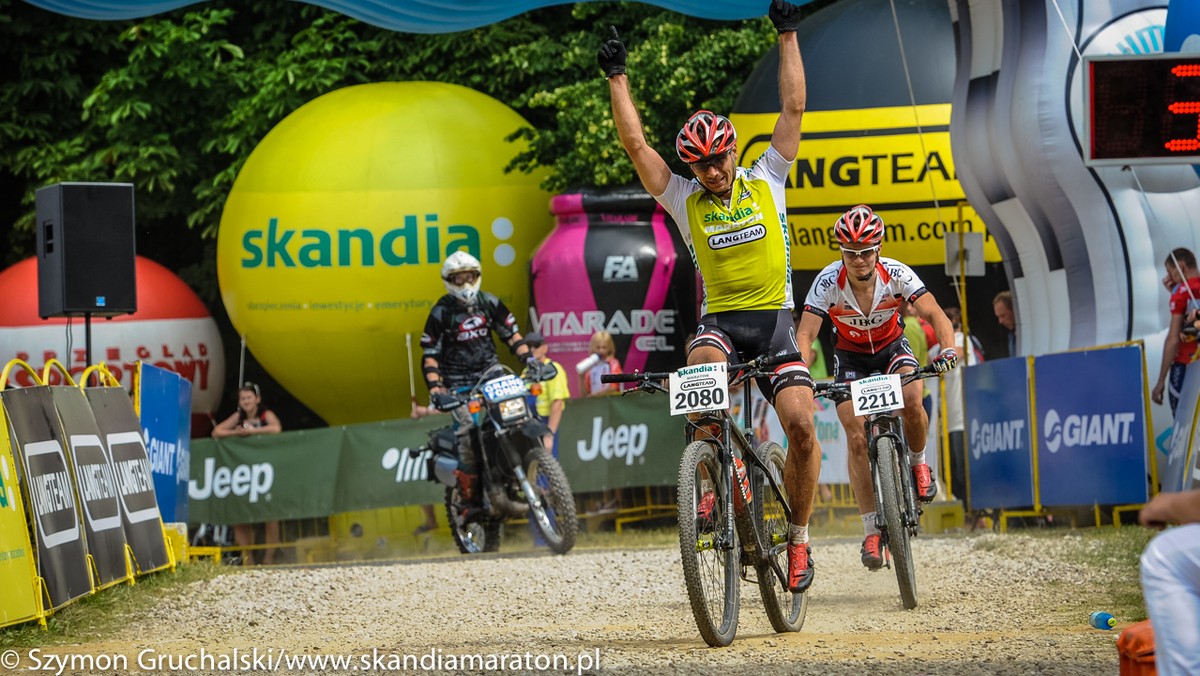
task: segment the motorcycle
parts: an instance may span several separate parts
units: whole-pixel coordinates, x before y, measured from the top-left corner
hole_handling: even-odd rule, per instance
[[[430,431],[429,478],[445,485],[445,503],[449,525],[459,550],[465,554],[499,551],[501,525],[510,518],[529,518],[552,551],[561,555],[573,548],[579,530],[573,494],[561,466],[541,441],[550,429],[537,417],[531,400],[540,390],[540,381],[550,379],[557,373],[553,366],[544,364],[521,378],[503,364],[490,367],[474,385],[434,399],[435,408],[453,413],[457,424]],[[468,474],[460,469],[459,444],[469,444],[476,461],[476,473]]]

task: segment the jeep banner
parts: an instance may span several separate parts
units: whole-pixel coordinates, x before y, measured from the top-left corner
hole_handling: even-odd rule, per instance
[[[575,494],[619,487],[673,485],[677,482],[678,464],[684,445],[684,421],[669,415],[667,397],[634,394],[627,396],[610,396],[570,400],[566,408],[558,430],[558,458]]]
[[[86,388],[85,393],[108,453],[121,507],[122,526],[139,574],[167,567],[170,561],[164,537],[150,458],[128,395],[123,388],[116,387]],[[189,420],[189,407],[186,403],[175,413],[186,425]],[[187,381],[172,373],[173,377],[183,385],[183,394],[190,402],[191,388]],[[180,402],[178,390],[173,401]]]
[[[235,524],[255,523],[273,520],[327,516],[331,513],[345,428],[326,428],[240,438],[235,437],[218,440],[196,439],[192,445],[189,490],[189,523]]]
[[[5,590],[0,596],[0,626],[23,622],[38,616],[36,568],[25,515],[23,498],[20,490],[15,456],[8,434],[8,422],[0,406],[0,589]]]
[[[68,459],[72,467],[87,541],[87,550],[94,563],[99,588],[130,578],[126,566],[125,550],[126,544],[116,480],[101,434],[83,391],[75,387],[58,386],[49,388],[54,405],[58,412],[67,437]]]
[[[1140,346],[1130,346],[1037,356],[1033,364],[1037,423],[1037,455],[1041,504],[1048,506],[1074,506],[1098,504],[1126,505],[1146,502],[1148,498],[1148,447],[1145,416],[1147,405],[1143,383],[1143,361]]]
[[[51,609],[56,609],[77,598],[93,591],[91,575],[88,566],[87,549],[82,532],[61,423],[48,386],[0,391],[0,397],[8,417],[10,437],[15,453],[21,464],[27,492],[29,519],[35,524],[38,570],[38,575],[44,579]]]
[[[418,451],[428,440],[427,431],[451,424],[450,416],[434,416],[417,420],[387,421],[347,426],[337,477],[337,488],[332,512],[337,513],[406,504],[442,504],[444,497],[444,485],[428,481],[427,464],[431,451]]]

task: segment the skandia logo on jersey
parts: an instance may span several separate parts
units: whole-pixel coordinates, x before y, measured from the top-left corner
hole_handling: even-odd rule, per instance
[[[1026,431],[1026,419],[1016,419],[981,423],[976,419],[971,420],[970,445],[972,456],[977,460],[987,454],[1016,451],[1022,450],[1025,446]]]
[[[247,230],[242,237],[242,248],[245,255],[240,262],[241,268],[328,268],[388,266],[393,267],[439,262],[456,250],[462,249],[480,259],[481,244],[479,229],[467,224],[439,225],[437,214],[425,214],[419,224],[417,215],[402,215],[403,225],[386,231],[380,236],[365,228],[338,229],[334,231],[307,228],[299,230],[281,227],[278,218],[270,217],[266,230],[257,229]]]
[[[754,214],[755,210],[749,207],[743,207],[728,213],[724,212],[710,212],[704,214],[704,223],[717,222],[735,222],[746,218]]]
[[[758,224],[735,232],[713,235],[708,238],[708,244],[711,249],[717,250],[727,248],[748,242],[763,239],[766,235],[766,228],[763,224]]]
[[[1047,449],[1052,453],[1056,453],[1060,448],[1075,447],[1102,446],[1132,443],[1133,439],[1133,424],[1137,417],[1135,412],[1122,412],[1091,414],[1068,415],[1064,418],[1054,409],[1050,409],[1045,416],[1042,429]]]

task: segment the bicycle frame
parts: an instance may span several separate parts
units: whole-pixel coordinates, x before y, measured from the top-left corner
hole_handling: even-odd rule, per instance
[[[886,533],[887,528],[884,522],[884,512],[879,475],[878,456],[878,439],[888,436],[895,441],[896,447],[906,454],[910,451],[903,430],[903,423],[899,416],[886,413],[878,413],[868,417],[864,423],[866,435],[868,454],[873,485],[876,510],[876,526],[882,532]],[[911,531],[919,524],[919,511],[910,473],[902,471],[899,476],[905,501],[904,518],[905,524]]]

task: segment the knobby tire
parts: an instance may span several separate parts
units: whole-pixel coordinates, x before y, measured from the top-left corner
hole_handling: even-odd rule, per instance
[[[725,512],[732,504],[728,496],[722,494],[725,488],[720,477],[722,470],[713,444],[708,441],[695,441],[688,445],[682,454],[678,479],[678,523],[681,558],[686,588],[697,627],[708,646],[719,647],[730,645],[735,634],[738,619],[740,596],[739,554],[736,532],[725,533]],[[708,518],[696,513],[706,491],[713,491],[714,503]]]
[[[794,593],[788,590],[769,563],[756,564],[756,573],[760,592],[767,615],[775,632],[796,632],[801,629],[806,618],[808,599],[807,593]],[[760,469],[752,466],[752,486],[754,491],[752,505],[754,519],[764,546],[771,550],[778,543],[786,544],[789,532],[789,524],[786,512]],[[788,497],[783,481],[786,454],[778,443],[768,441],[760,445],[756,452],[758,458],[771,474],[779,488],[785,503]],[[782,546],[772,558],[786,575],[788,571],[788,558],[786,546]]]
[[[876,439],[878,476],[887,532],[887,541],[898,582],[902,604],[905,609],[914,609],[917,605],[917,591],[914,562],[911,547],[910,534],[904,519],[904,507],[906,503],[903,493],[903,485],[899,472],[908,467],[907,458],[900,458],[892,437],[884,436]]]
[[[547,521],[545,524],[541,521],[532,500],[527,497],[530,508],[529,518],[541,533],[551,551],[563,555],[575,546],[578,530],[578,523],[573,495],[566,476],[557,460],[544,449],[538,448],[527,453],[525,470],[528,480],[537,492]]]

